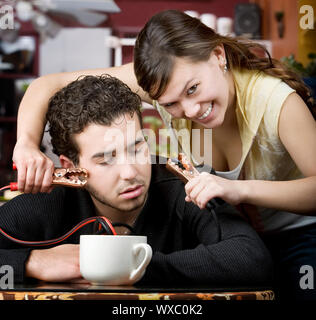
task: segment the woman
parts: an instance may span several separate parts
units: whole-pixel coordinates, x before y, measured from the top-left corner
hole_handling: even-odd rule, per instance
[[[212,198],[219,197],[233,205],[237,205],[250,220],[255,228],[264,235],[281,271],[278,277],[282,293],[297,298],[305,298],[307,292],[299,287],[301,265],[310,265],[316,268],[316,253],[313,247],[316,241],[316,218],[311,215],[316,212],[316,124],[308,107],[311,103],[309,91],[295,74],[287,70],[277,61],[270,58],[260,58],[251,52],[259,46],[238,42],[234,39],[217,35],[198,20],[177,11],[171,10],[156,14],[146,25],[139,35],[135,46],[134,63],[115,68],[44,76],[34,81],[27,91],[20,105],[18,123],[18,138],[13,157],[19,170],[19,189],[28,192],[49,191],[53,165],[38,149],[43,129],[48,99],[54,92],[82,74],[94,74],[109,73],[125,82],[146,101],[155,104],[167,126],[177,129],[212,129],[212,140],[206,142],[212,146],[212,166],[217,172],[216,176],[206,172],[186,184],[187,201],[192,201],[202,208]],[[309,290],[307,298],[316,297],[315,293]],[[188,146],[182,144],[183,150],[188,150]],[[192,135],[191,144],[195,143]]]

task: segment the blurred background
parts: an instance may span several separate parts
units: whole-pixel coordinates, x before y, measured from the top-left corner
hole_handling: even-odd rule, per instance
[[[16,138],[16,119],[19,103],[29,83],[35,78],[45,74],[91,68],[107,67],[133,61],[133,45],[137,34],[149,18],[157,12],[168,9],[178,9],[198,18],[221,34],[244,37],[262,43],[274,58],[282,59],[297,71],[312,88],[316,86],[316,0],[198,0],[194,1],[134,0],[34,0],[29,1],[19,0],[0,1],[0,187],[15,179],[15,175],[12,171],[12,153]],[[146,127],[156,130],[162,127],[162,122],[152,106],[144,105],[143,117]],[[58,165],[58,161],[50,151],[49,138],[46,133],[43,139],[42,148]]]

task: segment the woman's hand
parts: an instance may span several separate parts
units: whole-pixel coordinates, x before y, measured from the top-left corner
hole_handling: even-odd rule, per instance
[[[236,205],[242,202],[242,186],[238,183],[241,181],[235,180],[230,180],[226,179],[210,174],[206,172],[202,172],[200,175],[194,178],[188,182],[185,186],[185,190],[187,195],[185,199],[188,202],[192,201],[203,210],[205,208],[207,203],[212,199],[217,197],[222,199],[228,203],[232,205]]]
[[[15,146],[13,154],[13,160],[17,167],[18,173],[18,187],[19,191],[26,193],[49,192],[52,190],[52,182],[54,169],[54,165],[53,161],[40,151],[38,147],[35,145],[24,143],[18,141]]]

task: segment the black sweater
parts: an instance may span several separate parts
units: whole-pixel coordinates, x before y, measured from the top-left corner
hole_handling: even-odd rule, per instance
[[[172,175],[161,165],[152,165],[152,178],[147,201],[134,226],[136,234],[145,235],[153,250],[153,257],[140,283],[166,285],[174,284],[187,285],[198,284],[222,286],[244,286],[265,285],[270,282],[272,274],[272,262],[269,253],[256,233],[239,215],[231,206],[225,204],[217,208],[216,211],[222,234],[222,240],[217,242],[218,231],[215,221],[209,211],[200,209],[193,204],[184,202],[185,193],[182,182]],[[22,240],[35,241],[54,239],[64,234],[83,219],[96,215],[94,206],[89,194],[83,190],[61,187],[57,187],[49,194],[26,194],[17,197],[0,207],[0,227],[12,236]],[[13,242],[0,235],[0,265],[11,265],[14,269],[14,282],[25,282],[25,263],[32,249],[24,247]],[[62,243],[79,243],[80,234],[92,233],[93,225],[87,225]]]

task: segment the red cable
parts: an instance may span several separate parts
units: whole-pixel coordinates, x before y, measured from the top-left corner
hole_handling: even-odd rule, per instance
[[[10,185],[5,186],[1,188],[0,187],[0,191],[7,189],[10,189],[12,191],[16,191],[18,190],[18,186],[17,182],[11,182]]]
[[[26,241],[17,239],[13,237],[8,234],[1,228],[0,229],[0,234],[4,235],[7,238],[13,241],[14,242],[24,245],[33,246],[41,246],[54,245],[63,241],[69,237],[81,228],[90,223],[98,221],[99,219],[103,219],[111,230],[113,235],[117,235],[117,234],[114,228],[111,223],[108,219],[104,217],[99,216],[97,217],[91,217],[84,220],[79,223],[68,232],[64,235],[55,239],[50,240],[38,241]]]
[[[99,217],[94,217],[88,218],[84,220],[79,223],[68,232],[64,235],[58,238],[50,240],[42,241],[26,241],[17,239],[13,237],[8,234],[1,228],[0,229],[0,234],[4,235],[7,238],[15,242],[23,245],[34,246],[44,246],[56,244],[60,242],[61,242],[69,237],[74,233],[84,226],[92,222],[97,222],[100,218],[104,220],[107,226],[111,231],[113,235],[117,235],[116,231],[115,230],[110,221],[106,218],[102,216],[97,216]],[[0,191],[7,189],[11,189],[11,191],[15,191],[18,190],[17,183],[15,182],[11,182],[10,185],[5,186],[1,188],[0,187]],[[102,228],[101,223],[99,223],[99,230],[103,229]],[[16,169],[15,164],[14,165],[13,169]]]
[[[12,186],[9,185],[7,186],[3,186],[5,187],[0,188],[0,191],[7,189],[8,189]]]

